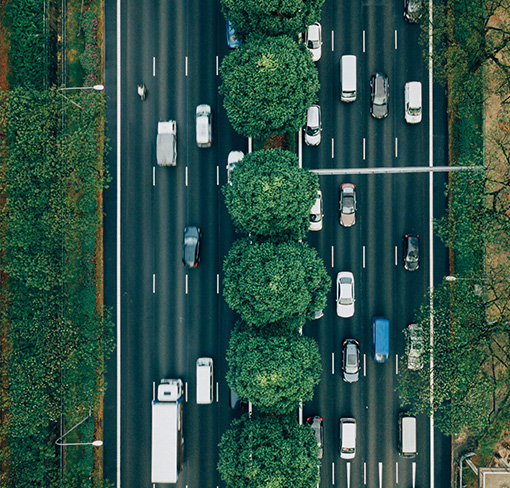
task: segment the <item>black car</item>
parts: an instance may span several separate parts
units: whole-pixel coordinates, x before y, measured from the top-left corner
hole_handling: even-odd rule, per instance
[[[323,419],[319,416],[316,416],[307,418],[307,422],[313,430],[319,449],[319,456],[318,454],[319,459],[322,459],[323,455],[324,440],[323,425]]]
[[[422,16],[423,12],[423,0],[404,0],[404,19],[411,23],[417,23]]]
[[[403,245],[403,265],[406,270],[411,271],[416,271],[419,267],[419,235],[409,234],[404,236]]]
[[[200,247],[202,234],[200,228],[196,226],[189,226],[184,229],[183,244],[183,266],[192,267],[192,268],[197,267],[200,261]]]
[[[342,356],[342,369],[344,382],[345,381],[349,383],[357,382],[359,378],[360,360],[359,355],[360,357],[359,345],[358,341],[351,339],[346,339],[343,343]]]
[[[389,96],[389,83],[388,76],[384,73],[376,73],[372,75],[370,82],[371,92],[371,103],[370,110],[373,117],[379,119],[387,117],[389,110],[388,106]]]

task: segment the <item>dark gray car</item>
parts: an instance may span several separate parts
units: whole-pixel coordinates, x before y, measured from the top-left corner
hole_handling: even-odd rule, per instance
[[[409,234],[404,236],[403,243],[403,265],[406,270],[411,271],[416,271],[419,267],[419,235]]]
[[[197,267],[200,261],[200,247],[202,234],[200,228],[196,226],[189,226],[184,229],[183,242],[183,265],[191,268]]]
[[[376,73],[372,75],[370,82],[371,92],[371,103],[370,110],[373,117],[379,119],[387,117],[389,110],[388,104],[389,100],[389,83],[388,76],[384,73]]]

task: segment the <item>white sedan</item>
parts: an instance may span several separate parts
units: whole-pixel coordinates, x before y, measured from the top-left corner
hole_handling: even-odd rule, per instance
[[[305,44],[308,50],[311,52],[313,61],[316,62],[321,58],[322,50],[322,30],[320,22],[316,22],[309,26],[307,31],[305,35]]]
[[[337,273],[336,286],[336,309],[338,317],[347,318],[354,316],[355,306],[354,307],[355,300],[355,286],[353,273],[346,271]]]

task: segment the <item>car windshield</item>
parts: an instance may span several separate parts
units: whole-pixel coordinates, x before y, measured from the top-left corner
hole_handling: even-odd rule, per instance
[[[318,39],[308,39],[307,47],[310,49],[315,49],[319,48],[320,44]]]
[[[313,222],[318,222],[322,219],[320,219],[320,215],[316,214],[310,214],[310,221]]]
[[[313,127],[307,126],[306,130],[306,134],[310,136],[314,136],[318,134],[320,132],[318,127]]]
[[[422,110],[418,107],[410,107],[408,110],[409,114],[415,116],[420,115],[421,111]]]

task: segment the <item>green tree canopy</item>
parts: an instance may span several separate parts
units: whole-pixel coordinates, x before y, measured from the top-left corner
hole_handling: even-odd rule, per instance
[[[300,32],[304,32],[309,25],[320,20],[321,10],[324,0],[221,0],[222,11],[226,18],[230,20],[239,36],[243,37],[252,32],[257,32],[272,36],[283,34],[296,37]]]
[[[224,282],[224,296],[229,307],[239,313],[244,321],[259,326],[295,316],[308,316],[314,311],[323,309],[326,304],[326,298],[331,286],[331,280],[317,251],[305,242],[292,241],[280,243],[252,241],[244,238],[234,243],[224,262],[225,277]]]
[[[317,342],[312,338],[297,334],[284,336],[276,335],[261,331],[254,333],[250,328],[238,326],[232,333],[227,352],[227,361],[229,365],[229,370],[227,374],[227,381],[242,399],[252,402],[253,406],[260,411],[281,414],[286,413],[298,408],[300,400],[307,401],[312,400],[314,387],[319,383],[322,370],[321,360]]]
[[[261,417],[253,415],[251,419],[245,414],[242,418],[233,420],[230,429],[224,433],[219,445],[219,455],[218,470],[221,477],[229,488],[259,488],[263,486],[274,488],[315,488],[320,481],[317,443],[311,430],[308,425],[298,425],[293,417]]]
[[[306,122],[306,111],[317,99],[317,93],[319,89],[318,72],[310,54],[303,45],[286,36],[267,38],[251,36],[247,41],[224,58],[220,70],[222,84],[219,89],[224,98],[224,105],[229,119],[234,129],[245,137],[265,138],[290,131],[297,132]]]
[[[297,239],[305,237],[308,230],[310,210],[315,201],[319,185],[317,175],[299,167],[297,156],[293,153],[279,149],[257,151],[246,155],[237,165],[231,176],[231,185],[227,184],[223,188],[227,208],[235,225],[244,233],[272,237],[284,235]]]

